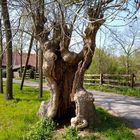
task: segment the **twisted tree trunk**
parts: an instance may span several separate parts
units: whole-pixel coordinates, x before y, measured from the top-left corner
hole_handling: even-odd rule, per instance
[[[49,102],[43,102],[40,107],[38,114],[38,116],[45,116],[53,118],[60,119],[68,117],[73,117],[71,120],[71,125],[78,128],[78,129],[82,129],[86,127],[93,127],[94,125],[97,121],[94,104],[94,100],[93,95],[89,93],[84,89],[83,84],[84,74],[86,70],[89,66],[92,60],[92,56],[93,56],[96,44],[95,45],[96,34],[103,22],[103,20],[98,21],[100,22],[92,22],[88,24],[85,30],[85,35],[83,39],[84,45],[83,50],[78,54],[69,51],[68,48],[70,42],[70,38],[72,33],[72,29],[67,27],[65,23],[63,23],[63,29],[65,33],[61,37],[59,33],[60,32],[62,31],[57,31],[57,37],[56,39],[54,35],[54,40],[50,42],[49,41],[44,44],[44,62],[43,66],[44,74],[46,78],[51,94],[51,98]],[[94,19],[94,15],[90,14],[89,15],[90,20]],[[92,9],[90,9],[92,13],[93,13]]]
[[[44,16],[43,7],[39,7],[36,11],[37,11],[34,16],[35,29],[36,38],[40,43],[42,47],[44,53],[43,72],[50,90],[51,98],[47,103],[43,101],[37,114],[40,117],[48,117],[59,120],[68,117],[70,118],[73,117],[71,120],[71,125],[78,128],[78,129],[82,129],[86,127],[93,127],[95,121],[97,120],[95,112],[94,101],[93,95],[89,93],[84,89],[83,84],[84,74],[86,70],[89,66],[92,60],[92,56],[93,56],[96,44],[95,45],[95,40],[97,32],[103,22],[101,12],[100,6],[98,9],[89,8],[88,15],[89,19],[89,23],[85,29],[83,41],[84,45],[83,49],[80,53],[70,52],[69,49],[70,42],[73,30],[73,25],[68,25],[65,21],[64,14],[60,5],[61,20],[56,21],[53,25],[52,39],[49,39],[49,31],[44,30],[44,25],[47,19]]]
[[[99,21],[101,22],[90,22],[85,30],[84,43],[85,52],[84,50],[84,59],[81,61],[80,62],[78,68],[76,72],[74,81],[73,82],[73,86],[72,91],[74,96],[74,100],[76,105],[76,115],[75,117],[71,119],[71,125],[78,128],[78,129],[82,129],[88,126],[89,128],[93,128],[95,125],[95,124],[99,123],[99,121],[96,115],[96,113],[94,103],[94,99],[93,94],[89,93],[83,86],[84,78],[84,74],[85,72],[91,64],[93,55],[95,50],[96,44],[96,34],[98,30],[104,21],[104,20]],[[93,16],[89,14],[89,17],[91,20],[95,17],[91,17]],[[91,13],[93,13],[93,9],[89,9]]]
[[[62,54],[60,50],[60,47],[57,49],[56,50],[51,47],[49,47],[49,45],[47,42],[45,45],[45,48],[49,48],[51,49],[46,49],[45,54],[44,52],[44,57],[43,72],[47,82],[48,86],[50,89],[51,94],[51,98],[49,102],[45,108],[45,111],[43,110],[42,109],[38,112],[39,116],[42,115],[41,111],[42,112],[43,111],[43,115],[53,118],[61,119],[71,114],[74,114],[74,103],[71,99],[72,90],[74,77],[78,66],[78,63],[70,64],[69,62],[65,62],[62,56]],[[69,55],[70,58],[73,53],[70,52],[66,54]],[[66,57],[66,55],[63,56]]]

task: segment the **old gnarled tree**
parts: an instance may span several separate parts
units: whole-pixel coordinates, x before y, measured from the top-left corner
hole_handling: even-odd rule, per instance
[[[59,1],[44,3],[44,0],[37,1],[33,3],[29,0],[27,9],[31,12],[34,25],[35,38],[39,41],[44,53],[43,71],[47,81],[48,86],[50,89],[51,98],[50,98],[49,102],[42,102],[42,103],[37,116],[50,117],[54,119],[61,119],[67,117],[67,116],[72,117],[71,121],[71,125],[80,129],[87,127],[93,127],[96,120],[96,118],[93,95],[87,92],[83,86],[83,82],[84,74],[86,70],[89,66],[92,60],[92,56],[93,56],[96,45],[96,38],[97,32],[101,26],[104,22],[104,13],[108,6],[114,0],[89,1],[87,0],[69,3],[60,3]],[[73,34],[75,34],[77,28],[83,31],[79,33],[81,33],[83,49],[78,53],[70,51],[70,47]]]

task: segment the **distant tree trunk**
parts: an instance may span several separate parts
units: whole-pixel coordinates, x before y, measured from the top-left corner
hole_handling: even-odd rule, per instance
[[[38,63],[39,59],[38,50],[38,41],[36,39],[36,46],[35,50],[36,54],[35,53],[36,60],[35,73],[35,80],[37,77],[38,70],[39,68]]]
[[[23,45],[21,43],[20,54],[20,77],[22,77],[23,68],[22,67],[22,63],[23,51]]]
[[[126,74],[130,74],[130,55],[127,55],[126,58]]]
[[[88,126],[91,127],[97,119],[96,116],[95,109],[93,101],[94,101],[93,95],[89,93],[84,89],[83,84],[84,73],[89,66],[92,60],[92,56],[93,56],[96,44],[95,42],[96,34],[98,30],[104,21],[104,20],[100,19],[102,21],[94,23],[89,23],[86,28],[84,38],[83,40],[84,44],[83,50],[79,54],[69,51],[68,49],[70,42],[70,38],[72,34],[72,28],[69,28],[64,21],[63,30],[61,34],[61,27],[60,23],[56,23],[54,29],[53,40],[48,41],[46,37],[46,42],[42,45],[44,49],[44,59],[43,68],[44,76],[46,77],[47,83],[51,93],[51,98],[49,103],[42,103],[42,106],[45,106],[46,108],[44,115],[53,118],[58,119],[63,119],[63,118],[75,116],[71,121],[72,125],[74,126],[78,126],[79,130]],[[90,20],[94,19],[96,14],[89,15]],[[43,109],[40,109],[38,113],[39,116],[42,115],[40,111]],[[94,13],[93,9],[88,9],[93,13]],[[40,43],[44,42],[40,39]],[[76,111],[74,114],[75,108],[76,106]]]
[[[43,51],[41,46],[40,45],[39,54],[39,92],[38,96],[40,99],[43,95],[43,72],[42,68],[43,64]]]
[[[36,39],[36,74],[38,71],[38,41]]]
[[[86,90],[83,85],[84,81],[84,76],[85,72],[91,64],[93,55],[95,50],[96,44],[96,35],[98,30],[102,24],[103,24],[104,20],[99,21],[101,22],[92,23],[88,23],[88,24],[85,30],[85,35],[83,39],[85,51],[84,52],[84,57],[82,61],[79,64],[74,78],[72,90],[72,95],[74,98],[74,99],[76,106],[76,115],[75,117],[71,119],[71,125],[77,127],[78,129],[82,129],[88,126],[90,128],[94,127],[95,123],[98,123],[98,120],[95,112],[94,101],[93,95],[87,91]],[[89,9],[90,13],[88,13],[89,17],[91,20],[95,18],[91,13],[94,13],[94,9],[90,8]]]
[[[6,54],[6,66],[7,64],[6,70],[6,74],[7,78],[6,83],[6,99],[8,100],[13,99],[13,95],[12,82],[13,77],[12,62],[12,37],[11,26],[9,17],[9,13],[7,4],[7,0],[1,0],[2,2],[1,1],[2,7],[2,14],[4,22],[5,31],[6,37],[6,49],[7,47]]]
[[[26,71],[28,63],[30,57],[30,53],[32,48],[34,37],[33,35],[35,34],[32,34],[29,46],[29,48],[26,60],[24,69],[22,77],[21,85],[20,90],[24,89],[23,88],[24,80],[26,75]]]
[[[2,31],[1,26],[2,28],[1,20],[1,16],[0,18],[0,93],[3,93],[3,84],[2,71],[2,62],[3,54],[3,50],[2,37]]]

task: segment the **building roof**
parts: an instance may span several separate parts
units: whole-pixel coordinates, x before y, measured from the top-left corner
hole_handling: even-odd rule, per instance
[[[13,67],[19,66],[21,62],[20,61],[20,52],[19,54],[17,50],[16,52],[13,52]],[[36,55],[34,54],[30,54],[30,56],[29,60],[28,65],[30,65],[34,67],[36,66]],[[22,65],[25,66],[25,64],[27,57],[27,53],[23,53],[22,58]],[[6,53],[3,54],[3,58],[2,65],[5,66],[6,66]]]

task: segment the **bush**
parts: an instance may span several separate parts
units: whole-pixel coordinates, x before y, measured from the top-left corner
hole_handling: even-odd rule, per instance
[[[5,78],[6,78],[6,70],[2,70],[2,77]]]
[[[27,69],[27,73],[29,73],[29,78],[34,79],[35,75],[35,71],[33,69],[29,69],[28,71]]]
[[[53,134],[53,132],[55,128],[55,124],[52,119],[48,118],[44,119],[42,119],[38,122],[37,122],[33,128],[29,132],[26,137],[25,140],[52,140]]]
[[[65,126],[64,132],[62,134],[62,138],[64,138],[66,140],[80,140],[80,137],[78,135],[78,131],[74,128],[70,127],[66,128]]]

